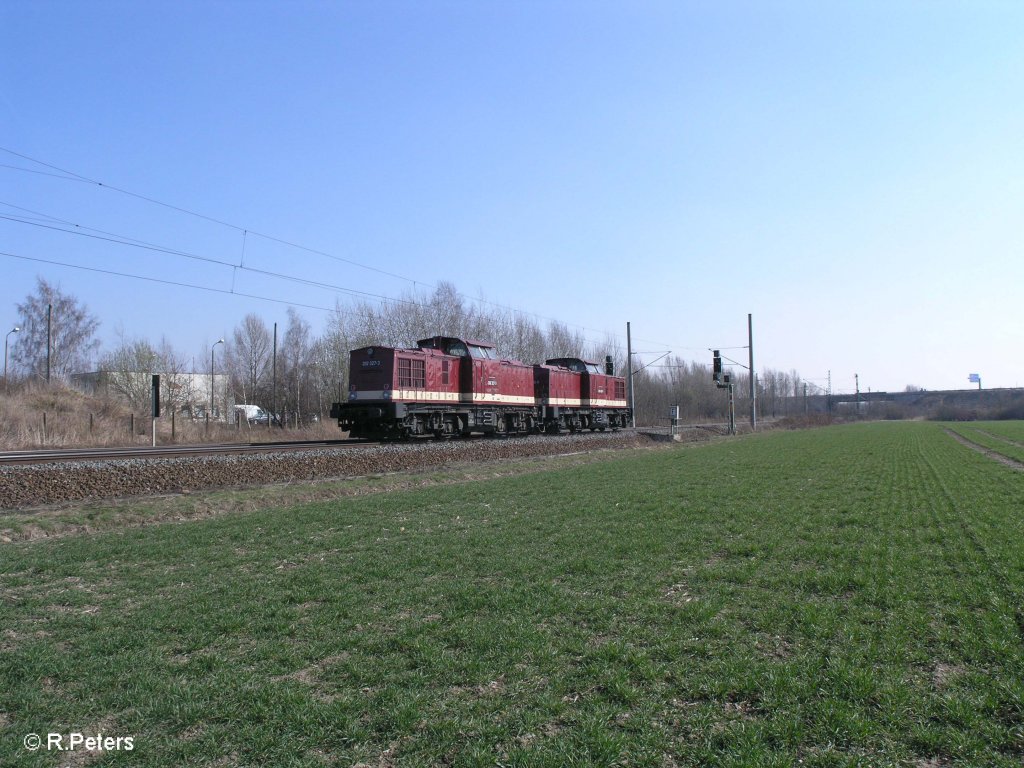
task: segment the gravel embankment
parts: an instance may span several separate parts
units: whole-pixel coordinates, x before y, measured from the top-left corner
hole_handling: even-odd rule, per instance
[[[220,488],[349,477],[438,467],[449,464],[519,457],[553,455],[611,448],[624,448],[646,443],[647,439],[632,433],[613,433],[507,439],[413,443],[327,449],[298,452],[163,459],[125,459],[91,462],[65,462],[28,466],[0,467],[0,509],[14,509],[72,501],[161,494]]]

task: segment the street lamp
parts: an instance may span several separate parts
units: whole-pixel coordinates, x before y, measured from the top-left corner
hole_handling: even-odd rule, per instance
[[[214,407],[214,355],[215,347],[219,344],[223,344],[225,339],[220,339],[211,346],[211,383],[210,388],[211,392],[209,412],[212,414]]]
[[[9,338],[11,334],[16,333],[20,331],[20,327],[15,326],[11,331],[7,333],[5,340],[4,371],[4,381],[5,393],[9,391],[8,382],[8,348]]]

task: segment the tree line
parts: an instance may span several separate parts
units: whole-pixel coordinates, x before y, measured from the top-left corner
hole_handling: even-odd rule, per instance
[[[495,305],[466,301],[449,282],[441,282],[426,299],[409,294],[387,303],[337,304],[319,335],[299,312],[289,306],[283,326],[276,329],[256,313],[246,314],[224,339],[223,350],[217,355],[212,404],[219,413],[231,403],[258,404],[290,425],[326,418],[332,402],[343,400],[348,389],[348,351],[367,345],[410,347],[419,339],[441,334],[493,342],[502,357],[537,363],[553,357],[577,356],[602,362],[609,355],[620,376],[626,369],[626,351],[619,338],[610,335],[596,344],[563,323],[552,321],[544,325],[519,312]],[[195,364],[166,337],[156,342],[122,335],[111,349],[101,350],[97,337],[100,321],[82,302],[40,277],[34,293],[15,306],[22,322],[11,350],[11,381],[43,380],[48,370],[51,380],[70,381],[73,374],[99,370],[105,392],[140,410],[149,407],[151,373],[160,373],[164,407],[200,413],[211,405],[209,365]],[[709,365],[671,356],[634,374],[637,424],[665,423],[671,406],[678,405],[682,419],[720,421],[726,419],[727,397],[712,381]],[[782,373],[766,369],[758,375],[759,412],[780,417],[793,411],[804,386],[797,372]],[[737,419],[749,410],[747,372],[735,371]],[[48,315],[50,350],[46,354]]]

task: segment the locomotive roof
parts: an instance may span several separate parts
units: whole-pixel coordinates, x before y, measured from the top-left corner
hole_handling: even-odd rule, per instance
[[[551,365],[560,365],[564,362],[580,362],[586,365],[597,365],[600,367],[602,363],[584,358],[572,356],[554,358],[546,360],[546,364]]]
[[[495,345],[489,342],[459,337],[439,336],[435,336],[417,341],[418,348],[434,348],[438,349],[447,348],[451,342],[459,342],[470,345],[494,349]]]

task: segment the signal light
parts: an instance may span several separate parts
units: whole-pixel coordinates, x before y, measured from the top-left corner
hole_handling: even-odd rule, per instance
[[[722,359],[719,350],[713,350],[713,380],[717,383],[722,381]]]

